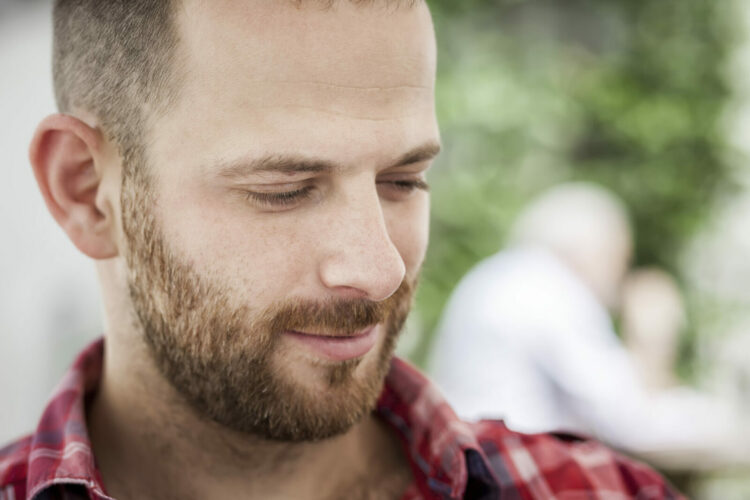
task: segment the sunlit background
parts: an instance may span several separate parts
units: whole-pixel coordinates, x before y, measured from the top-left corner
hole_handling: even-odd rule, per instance
[[[750,203],[750,2],[739,0],[432,0],[439,46],[438,109],[445,151],[431,172],[433,203],[431,242],[414,313],[399,351],[423,367],[429,358],[432,335],[451,290],[471,266],[503,246],[509,226],[525,202],[545,188],[570,180],[596,181],[623,198],[631,213],[636,235],[635,265],[657,265],[676,276],[688,303],[688,323],[682,334],[676,373],[683,383],[714,392],[750,408]],[[50,1],[0,1],[0,142],[4,175],[0,191],[0,443],[33,429],[49,393],[78,350],[103,331],[94,267],[71,244],[49,216],[36,187],[25,152],[37,121],[54,110],[50,67]],[[688,470],[669,474],[696,499],[750,499],[750,469],[692,473]]]

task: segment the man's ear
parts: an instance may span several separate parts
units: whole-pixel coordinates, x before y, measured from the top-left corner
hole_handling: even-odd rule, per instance
[[[110,211],[102,211],[97,207],[96,200],[103,172],[96,168],[96,162],[102,159],[103,138],[100,132],[74,117],[57,113],[44,119],[38,127],[30,146],[29,154],[35,177],[49,211],[79,250],[93,259],[108,259],[118,254],[115,238],[113,215]]]

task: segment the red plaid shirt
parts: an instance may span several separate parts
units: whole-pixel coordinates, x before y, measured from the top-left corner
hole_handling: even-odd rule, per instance
[[[613,500],[636,498],[643,500],[684,498],[672,490],[659,475],[647,467],[611,451],[597,442],[560,434],[525,435],[511,431],[499,421],[484,421],[472,424],[461,421],[442,398],[437,388],[415,369],[401,360],[395,359],[375,412],[393,427],[402,440],[410,461],[415,480],[402,500],[433,499],[483,499],[520,500],[524,499]],[[103,341],[98,341],[84,351],[60,383],[43,415],[35,433],[0,450],[0,500],[43,499],[109,499],[96,466],[86,428],[85,401],[97,388],[103,363]]]

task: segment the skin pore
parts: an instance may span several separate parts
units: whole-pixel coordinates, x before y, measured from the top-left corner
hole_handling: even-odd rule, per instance
[[[187,0],[178,8],[179,56],[185,76],[174,104],[165,114],[149,116],[146,167],[140,175],[124,181],[118,150],[97,131],[97,120],[82,110],[74,117],[51,117],[41,125],[32,148],[32,164],[50,210],[77,246],[98,261],[107,321],[104,376],[89,412],[89,431],[107,492],[118,500],[160,498],[398,498],[411,480],[409,466],[394,433],[370,413],[382,384],[396,337],[408,309],[427,243],[429,199],[423,179],[440,142],[434,110],[435,43],[429,12],[421,2],[410,8],[341,1],[326,9],[317,2]],[[344,361],[329,360],[286,331],[320,335],[352,335],[373,325],[376,344],[363,355]]]

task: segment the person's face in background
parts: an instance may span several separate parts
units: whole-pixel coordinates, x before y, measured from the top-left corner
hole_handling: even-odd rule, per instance
[[[397,9],[338,2],[329,10],[314,2],[204,2],[186,1],[179,14],[180,50],[187,73],[175,106],[153,122],[147,150],[146,175],[123,182],[122,212],[129,291],[134,310],[156,363],[168,380],[200,412],[229,427],[275,439],[310,441],[343,432],[372,408],[382,386],[397,335],[409,309],[412,291],[427,246],[429,198],[423,180],[439,140],[434,108],[435,47],[431,21],[426,5]]]

